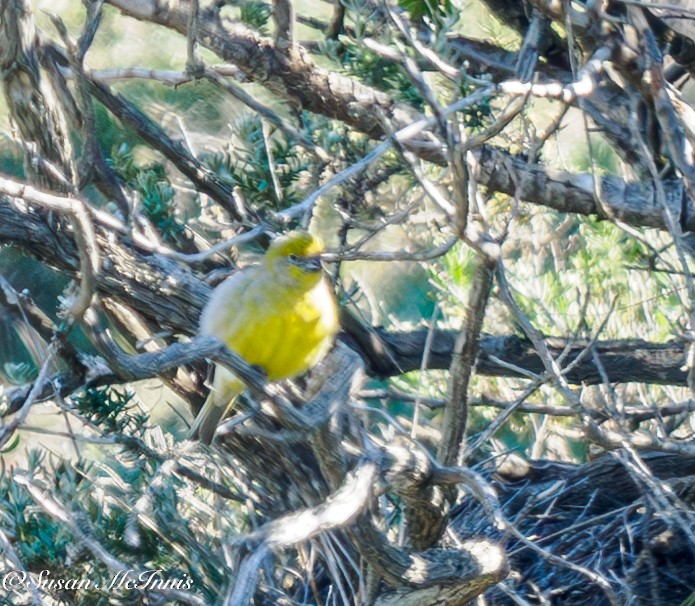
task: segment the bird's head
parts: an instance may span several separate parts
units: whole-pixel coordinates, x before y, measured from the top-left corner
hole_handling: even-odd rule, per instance
[[[319,238],[304,231],[297,230],[277,238],[272,242],[265,256],[266,263],[271,271],[282,281],[286,280],[302,287],[310,288],[320,281],[322,273],[320,254],[323,250],[323,243]]]

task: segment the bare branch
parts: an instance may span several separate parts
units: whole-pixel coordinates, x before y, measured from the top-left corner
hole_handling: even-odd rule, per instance
[[[273,0],[273,18],[275,25],[274,42],[277,49],[286,52],[294,46],[294,24],[295,20],[294,11],[292,0]]]
[[[494,280],[494,270],[498,259],[480,259],[470,291],[470,300],[467,308],[466,321],[458,335],[452,353],[452,361],[450,369],[450,393],[444,413],[443,424],[444,430],[437,454],[437,460],[443,465],[447,466],[461,463],[468,412],[469,385],[478,354],[480,338],[485,311]]]

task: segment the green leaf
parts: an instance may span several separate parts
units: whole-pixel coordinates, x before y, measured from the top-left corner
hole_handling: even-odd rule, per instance
[[[419,20],[424,17],[428,17],[434,22],[439,22],[449,15],[453,11],[453,6],[450,0],[399,0],[398,4],[403,9],[408,11],[413,20]]]

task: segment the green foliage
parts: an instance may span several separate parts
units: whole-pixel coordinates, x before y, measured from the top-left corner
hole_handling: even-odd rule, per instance
[[[184,542],[191,541],[193,531],[180,514],[181,500],[178,493],[182,483],[169,477],[160,465],[139,452],[109,448],[108,466],[87,466],[80,461],[73,463],[48,460],[44,451],[29,450],[24,469],[3,470],[0,476],[0,513],[5,531],[14,535],[13,546],[25,567],[37,574],[44,570],[51,574],[47,579],[66,579],[88,580],[99,585],[77,590],[55,590],[50,593],[75,606],[139,604],[146,592],[117,585],[110,587],[115,573],[77,537],[71,528],[77,526],[83,535],[100,544],[102,549],[123,564],[124,571],[159,571],[159,578],[180,580],[209,600],[214,594],[207,590],[206,585],[215,586],[215,591],[225,582],[217,570],[211,569],[208,562],[193,562],[182,556]],[[36,501],[23,484],[14,480],[20,475],[46,496]],[[140,523],[132,508],[138,502],[141,515],[151,523]],[[71,518],[71,526],[59,519],[63,514]],[[64,513],[56,516],[56,507]]]
[[[4,473],[0,477],[0,510],[6,519],[11,520],[18,539],[15,544],[19,551],[23,561],[28,568],[55,568],[60,566],[67,555],[70,537],[64,526],[56,522],[49,516],[37,510],[32,497],[18,484],[10,479],[10,474]],[[30,450],[27,454],[27,468],[33,471],[34,476],[45,483],[50,476],[41,474],[46,465],[44,451]]]
[[[142,195],[143,209],[146,215],[155,226],[168,240],[173,241],[184,231],[184,225],[176,219],[175,214],[176,204],[174,200],[174,191],[168,179],[163,179],[153,171],[144,171],[137,176],[137,186]]]
[[[123,143],[118,149],[114,150],[111,161],[117,171],[131,188],[139,192],[142,197],[142,211],[167,241],[174,243],[178,241],[185,229],[184,224],[177,219],[175,212],[177,207],[174,190],[162,165],[158,163],[140,166],[136,163],[131,146]]]
[[[35,377],[37,373],[37,368],[32,364],[25,362],[5,362],[2,368],[4,376],[12,383],[17,384],[26,383]]]
[[[118,122],[106,108],[95,101],[94,106],[95,122],[101,145],[104,150],[116,149],[120,146],[124,145],[128,147],[132,147],[140,143],[138,136],[126,129]]]
[[[372,144],[369,138],[348,128],[343,122],[331,119],[306,112],[302,112],[301,119],[306,131],[310,133],[313,141],[320,146],[332,157],[338,158],[348,165],[361,160],[371,149]],[[384,164],[393,161],[395,155],[386,155],[383,160]]]
[[[296,203],[299,199],[298,193],[294,187],[300,177],[307,169],[307,160],[299,147],[290,143],[279,133],[269,132],[268,138],[275,174],[278,180],[281,193],[280,200],[275,189],[261,121],[256,117],[245,117],[235,122],[233,130],[239,139],[239,145],[230,146],[229,151],[209,155],[204,159],[205,164],[222,180],[237,188],[243,199],[257,210],[269,209],[274,210],[281,210]]]
[[[16,175],[19,179],[23,180],[26,178],[24,165],[19,154],[13,153],[13,150],[11,146],[3,145],[0,149],[0,172],[9,175]]]
[[[451,0],[398,0],[399,6],[408,11],[412,20],[417,21],[426,18],[432,23],[436,25],[440,24],[454,13],[454,6]]]
[[[392,94],[400,100],[424,112],[424,103],[418,91],[407,72],[398,64],[390,60],[381,57],[364,46],[352,43],[346,43],[342,59],[344,67],[349,74],[358,78],[368,85]]]
[[[671,274],[648,272],[646,260],[649,252],[641,242],[610,222],[588,217],[569,217],[543,210],[522,207],[515,230],[517,238],[505,244],[505,269],[513,294],[522,311],[540,332],[550,336],[575,335],[579,338],[594,338],[602,325],[601,339],[634,337],[635,326],[640,326],[640,336],[659,340],[668,339],[678,321],[681,307],[677,282]],[[495,450],[511,449],[543,456],[550,443],[557,457],[580,460],[586,457],[586,445],[567,429],[573,422],[565,418],[551,418],[543,430],[539,430],[538,416],[515,412],[494,435]],[[431,280],[438,291],[441,310],[453,325],[460,326],[463,319],[477,262],[476,255],[469,248],[456,246],[431,266]],[[479,394],[506,403],[515,401],[526,382],[477,376],[473,382],[470,394],[474,399]],[[493,293],[486,310],[484,332],[525,336],[523,331]],[[500,408],[480,406],[470,409],[469,436],[483,431],[500,412]],[[544,406],[565,406],[566,402],[553,389],[540,389],[525,403]],[[401,388],[412,393],[428,394],[434,388],[444,395],[447,389],[446,377],[433,386],[434,375],[429,374],[422,385],[409,387],[401,383]],[[494,207],[489,205],[486,217],[495,222]],[[658,300],[658,305],[644,303]]]
[[[133,403],[133,394],[127,391],[123,391],[107,388],[89,388],[81,395],[73,398],[77,410],[87,419],[108,432],[141,432],[147,420],[147,416],[138,410]]]
[[[242,4],[240,8],[240,18],[241,22],[254,29],[264,35],[268,35],[268,29],[267,25],[271,14],[271,8],[268,3],[257,1],[251,1]]]

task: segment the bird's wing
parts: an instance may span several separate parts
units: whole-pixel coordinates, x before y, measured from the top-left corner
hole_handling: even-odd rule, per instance
[[[200,333],[204,335],[215,336],[226,342],[230,336],[243,329],[245,324],[249,320],[245,316],[253,305],[254,293],[262,276],[262,269],[258,266],[252,266],[232,275],[215,289],[200,318]]]
[[[248,322],[249,296],[253,296],[253,287],[258,278],[257,269],[253,266],[234,274],[215,289],[200,318],[200,334],[214,336],[231,346],[230,335],[239,334],[244,328],[244,323]],[[233,372],[217,364],[215,368],[212,388],[206,402],[194,421],[189,434],[189,439],[198,439],[207,444],[211,443],[217,426],[226,413],[235,397],[243,391],[244,384]]]
[[[268,362],[281,339],[285,322],[282,316],[287,305],[287,290],[268,271],[263,265],[257,265],[246,269],[230,277],[215,290],[201,317],[200,329],[202,334],[214,336],[223,341],[226,345],[252,364],[263,365]]]

